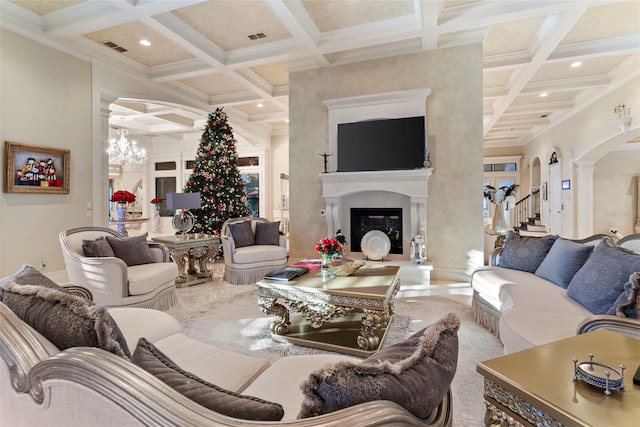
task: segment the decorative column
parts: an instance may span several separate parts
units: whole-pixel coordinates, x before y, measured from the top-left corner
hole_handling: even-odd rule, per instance
[[[577,230],[578,238],[584,238],[594,234],[593,229],[593,215],[594,211],[593,192],[593,174],[595,169],[594,165],[596,161],[575,161],[577,180],[577,185],[574,193],[577,198]]]

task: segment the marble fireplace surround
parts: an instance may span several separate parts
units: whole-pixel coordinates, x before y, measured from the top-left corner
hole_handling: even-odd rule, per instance
[[[427,233],[427,212],[428,180],[432,173],[431,167],[422,169],[351,172],[332,172],[320,174],[322,185],[328,236],[335,236],[339,228],[350,241],[350,208],[401,208],[403,212],[403,248],[406,256],[412,236]],[[376,119],[425,116],[425,128],[427,124],[426,106],[430,88],[417,89],[327,100],[323,103],[328,107],[328,140],[329,153],[337,153],[337,124]],[[337,156],[330,156],[328,160],[328,170],[337,170]],[[427,141],[425,141],[425,152],[427,152]],[[426,127],[424,135],[428,135]]]
[[[323,186],[323,195],[325,202],[325,215],[327,224],[328,236],[335,236],[339,228],[349,241],[351,235],[350,224],[350,208],[401,208],[403,212],[403,241],[404,255],[408,255],[407,250],[410,245],[411,238],[417,234],[425,234],[427,227],[427,214],[428,180],[432,173],[431,167],[424,169],[395,171],[349,172],[326,173],[320,174]]]

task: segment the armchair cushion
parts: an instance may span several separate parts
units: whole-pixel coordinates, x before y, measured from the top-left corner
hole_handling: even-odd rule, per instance
[[[149,263],[132,266],[127,269],[128,291],[128,295],[142,295],[152,292],[158,288],[158,284],[172,281],[175,279],[178,270],[176,264],[172,262],[162,262],[160,263]]]
[[[255,243],[257,245],[279,245],[280,240],[279,233],[280,221],[273,222],[256,222]]]
[[[147,371],[178,392],[195,402],[211,410],[227,416],[241,419],[263,421],[280,421],[284,415],[284,410],[281,405],[253,397],[239,394],[222,388],[201,379],[193,374],[183,370],[145,338],[140,338],[132,358],[132,362]]]
[[[299,419],[328,413],[361,403],[377,400],[389,400],[399,404],[418,417],[426,419],[445,397],[455,374],[458,355],[458,344],[457,333],[461,320],[452,312],[437,322],[414,334],[405,341],[388,347],[375,353],[361,363],[346,361],[327,366],[311,374],[301,386],[304,396]]]
[[[123,357],[129,357],[130,353],[123,335],[115,322],[104,307],[97,305],[78,296],[52,288],[34,285],[22,285],[12,282],[4,283],[4,292],[3,303],[8,307],[19,317],[46,338],[60,350],[72,347],[97,347]]]
[[[147,240],[148,232],[141,235],[130,237],[125,237],[105,236],[112,249],[116,257],[121,259],[129,266],[134,266],[144,264],[153,263],[154,259],[148,246]]]
[[[98,238],[94,240],[90,240],[82,239],[82,247],[84,255],[88,257],[115,257],[114,251],[108,241],[103,237]]]
[[[255,236],[251,226],[251,221],[247,220],[249,221],[244,221],[230,224],[228,225],[229,231],[234,241],[236,249],[237,248],[254,245],[255,243]]]

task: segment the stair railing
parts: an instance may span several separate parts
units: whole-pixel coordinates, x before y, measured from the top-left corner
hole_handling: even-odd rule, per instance
[[[540,210],[540,187],[532,187],[527,195],[517,201],[513,207],[510,207],[511,211],[510,216],[510,226],[517,229],[532,221]]]

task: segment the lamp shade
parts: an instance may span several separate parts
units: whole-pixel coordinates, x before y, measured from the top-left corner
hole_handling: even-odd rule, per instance
[[[167,208],[171,210],[175,210],[180,209],[184,210],[187,209],[197,209],[201,208],[200,192],[194,193],[166,193],[167,204]]]

